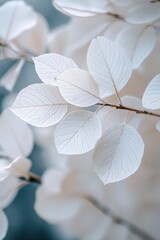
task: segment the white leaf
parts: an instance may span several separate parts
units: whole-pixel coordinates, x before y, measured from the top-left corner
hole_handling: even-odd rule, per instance
[[[0,81],[0,86],[2,86],[9,91],[13,90],[14,85],[15,86],[17,79],[18,78],[21,71],[23,67],[25,62],[24,60],[21,60],[19,61],[4,74]]]
[[[146,3],[145,2],[141,4],[140,4],[134,8],[129,11],[127,16],[126,19],[131,23],[136,24],[140,24],[149,23],[156,20],[160,18],[160,4],[159,2],[151,3],[150,2]]]
[[[129,27],[120,32],[118,36],[117,35],[116,43],[121,45],[127,53],[130,58],[131,59],[133,64],[133,68],[138,68],[140,65],[147,57],[152,51],[155,45],[155,29],[154,31],[153,27],[139,26],[132,26],[130,27]]]
[[[145,91],[142,99],[142,103],[145,108],[152,109],[160,109],[160,74],[156,76],[152,79],[152,80],[148,85]]]
[[[94,168],[97,174],[103,182],[105,184],[120,181],[126,178],[134,173],[139,167],[143,155],[144,149],[144,145],[143,141],[141,137],[135,129],[130,126],[121,124],[117,124],[111,128],[107,129],[105,133],[99,141],[95,149],[93,156],[93,160]]]
[[[78,69],[73,69],[66,71],[58,77],[57,81],[60,92],[64,99],[71,104],[81,107],[87,107],[96,104],[99,100],[99,92],[98,87],[96,83],[93,79],[91,75],[86,71]]]
[[[70,155],[77,154],[81,154],[89,151],[94,148],[95,145],[97,141],[101,135],[101,124],[99,119],[94,113],[87,111],[77,111],[69,114],[64,118],[56,128],[54,136],[55,142],[55,144],[59,153],[64,153]]]
[[[23,157],[19,157],[17,158],[13,161],[11,162],[7,168],[10,173],[17,177],[23,177],[27,179],[29,178],[29,171],[32,165],[31,161],[30,160]]]
[[[0,211],[0,238],[1,240],[4,239],[4,238],[6,235],[8,228],[8,220],[5,214],[1,209]]]
[[[78,68],[74,61],[66,57],[62,56],[58,54],[52,53],[47,53],[49,54],[44,54],[37,57],[33,58],[35,66],[35,69],[40,79],[45,83],[56,85],[58,85],[57,84],[56,80],[58,76],[67,70],[73,68]]]
[[[18,95],[11,109],[17,116],[30,124],[34,126],[43,127],[45,127],[53,125],[59,122],[67,112],[67,104],[61,96],[57,88],[51,85],[43,84],[33,84],[23,89]]]
[[[9,1],[0,7],[0,22],[2,27],[0,29],[0,38],[1,36],[4,40],[8,40],[9,41],[14,38],[20,34],[24,31],[32,27],[36,24],[37,19],[35,14],[31,7],[25,4],[25,2],[21,1]]]
[[[125,86],[129,79],[132,73],[132,69],[130,61],[124,50],[119,47],[119,46],[103,37],[98,37],[92,41],[88,51],[87,60],[89,70],[95,80],[99,86],[103,88],[105,91],[107,96],[114,94],[116,94]]]
[[[33,136],[31,131],[27,124],[16,117],[11,111],[7,110],[5,110],[2,114],[0,118],[0,145],[5,152],[12,158],[15,158],[19,156],[27,156],[31,153],[33,146]]]
[[[107,0],[103,0],[99,1],[95,0],[58,0],[54,0],[53,3],[56,8],[64,13],[69,15],[70,16],[87,17],[91,17],[98,14],[103,14],[107,12],[111,9],[111,7],[110,3],[107,2]]]

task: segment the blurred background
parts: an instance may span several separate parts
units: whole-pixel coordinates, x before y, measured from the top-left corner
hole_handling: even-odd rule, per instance
[[[26,187],[21,190],[15,199],[9,207],[5,211],[8,217],[9,221],[9,229],[5,240],[19,240],[21,239],[26,240],[62,240],[67,238],[59,231],[57,226],[50,225],[38,217],[33,209],[35,200],[35,191],[37,186],[33,184]],[[53,29],[58,26],[69,21],[69,18],[57,11],[53,6],[51,0],[39,1],[41,0],[26,0],[25,2],[32,6],[35,10],[37,12],[44,16],[48,23],[50,29]],[[8,96],[13,95],[18,92],[24,87],[30,84],[35,82],[39,82],[39,79],[35,72],[33,64],[26,63],[22,71],[14,88],[12,93],[10,93],[2,87],[0,87],[0,112],[2,112],[5,103]],[[44,171],[47,166],[45,157],[41,149],[37,146],[35,146],[32,153],[29,157],[33,161],[33,166],[32,171],[36,173],[41,175]],[[6,71],[15,61],[9,60],[0,60],[0,79]],[[0,0],[0,5],[9,2],[5,0]]]

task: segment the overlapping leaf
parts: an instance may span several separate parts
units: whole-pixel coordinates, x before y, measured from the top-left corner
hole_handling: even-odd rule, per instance
[[[94,168],[97,174],[103,182],[105,184],[115,182],[122,180],[126,178],[135,172],[139,167],[143,155],[144,149],[144,144],[142,139],[138,133],[135,129],[128,125],[118,124],[107,130],[99,141],[95,149],[93,156],[93,160]]]
[[[87,61],[89,70],[95,80],[99,86],[105,90],[105,95],[108,96],[113,94],[117,94],[127,83],[132,73],[132,68],[131,63],[129,59],[124,50],[114,43],[107,39],[103,37],[98,37],[92,41],[88,51]]]
[[[99,100],[99,92],[98,87],[96,83],[90,74],[86,71],[79,69],[73,69],[66,71],[62,74],[59,77],[57,81],[60,92],[66,101],[74,105],[81,107],[87,107],[96,104]]]
[[[97,141],[101,135],[101,124],[99,119],[96,114],[91,112],[82,110],[83,111],[76,111],[69,114],[63,119],[57,127],[55,131],[54,137],[56,146],[59,153],[64,153],[70,155],[77,154],[81,154],[89,151],[94,148],[95,145]]]
[[[61,96],[57,88],[51,85],[43,84],[33,84],[23,89],[18,95],[11,109],[18,117],[31,124],[32,125],[40,127],[45,127],[53,125],[60,121],[66,113],[67,111],[67,104],[63,98]]]
[[[143,96],[142,102],[144,107],[150,109],[160,109],[160,74],[156,76],[155,76],[149,84],[146,89]]]
[[[52,53],[48,53],[50,54],[44,54],[37,57],[33,58],[35,66],[35,69],[39,77],[44,83],[51,84],[56,86],[57,85],[57,81],[56,81],[58,76],[67,70],[71,68],[78,68],[74,61],[66,57],[62,56],[58,54]]]

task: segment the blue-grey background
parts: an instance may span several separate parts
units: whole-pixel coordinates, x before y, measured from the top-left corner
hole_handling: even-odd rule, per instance
[[[33,209],[35,198],[36,183],[21,189],[16,198],[13,202],[5,211],[8,217],[9,221],[9,229],[7,235],[5,239],[8,240],[61,240],[68,239],[59,231],[57,226],[52,226],[47,223],[38,217]],[[34,7],[34,9],[45,17],[49,25],[50,29],[52,29],[59,25],[64,23],[68,21],[68,17],[64,16],[59,12],[54,9],[51,0],[26,0],[26,2]],[[32,65],[28,63],[26,63],[14,89],[14,92],[18,92],[24,87],[32,83],[40,81],[37,76]],[[32,153],[29,157],[33,162],[33,168],[32,170],[38,174],[42,174],[45,169],[44,158],[46,157],[42,154],[42,150],[36,145]],[[0,78],[8,68],[14,61],[0,61]],[[9,94],[6,90],[0,87],[0,113],[2,110],[2,103],[4,98]],[[0,0],[0,5],[8,1],[6,0]]]

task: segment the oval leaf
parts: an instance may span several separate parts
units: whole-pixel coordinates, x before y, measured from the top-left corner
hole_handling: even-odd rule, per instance
[[[50,84],[57,85],[57,84],[56,80],[58,76],[67,70],[73,68],[78,68],[74,61],[66,57],[62,56],[58,54],[52,53],[47,53],[49,54],[44,54],[34,58],[33,59],[35,65],[35,69],[40,79],[45,83]]]
[[[103,37],[98,37],[92,41],[88,51],[87,60],[89,70],[95,80],[99,86],[103,88],[105,91],[105,96],[110,96],[108,95],[116,94],[125,86],[129,79],[132,73],[132,69],[130,60],[129,59],[124,50],[119,47],[119,46]]]
[[[96,83],[93,79],[91,75],[86,71],[78,69],[72,69],[65,72],[61,75],[59,77],[57,80],[59,89],[61,94],[67,102],[80,107],[87,107],[96,104],[99,100],[99,92],[98,87]]]
[[[34,126],[43,127],[45,127],[53,125],[60,121],[66,113],[67,111],[67,104],[63,98],[61,96],[57,88],[51,85],[43,84],[33,84],[23,89],[18,95],[11,109],[17,116],[30,124]]]
[[[155,76],[149,84],[146,89],[143,96],[142,101],[144,107],[150,109],[160,109],[160,74],[156,76]]]
[[[59,153],[64,153],[70,155],[77,154],[81,154],[89,151],[94,148],[95,145],[97,141],[101,135],[101,124],[99,119],[94,113],[87,111],[77,111],[69,114],[63,119],[57,127],[55,131],[54,137],[56,146]]]
[[[95,149],[93,156],[93,160],[94,168],[97,174],[103,182],[105,184],[119,181],[124,179],[133,174],[139,167],[143,155],[144,149],[144,145],[143,141],[141,137],[135,129],[127,125],[117,124],[111,128],[107,129],[105,133],[99,141]]]

